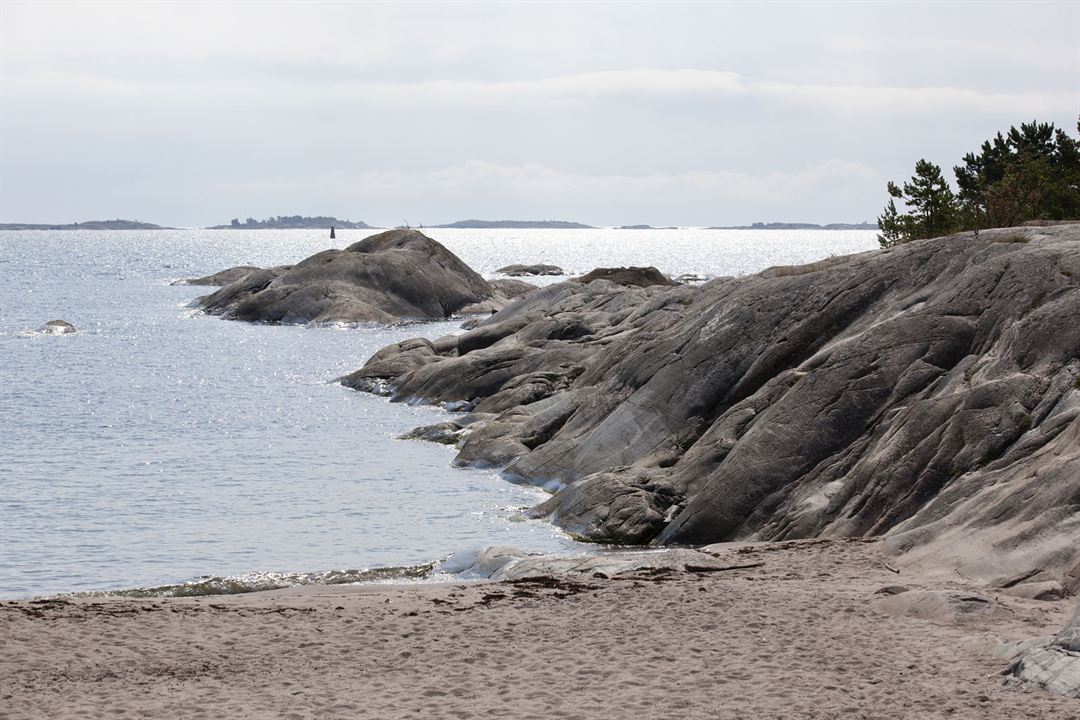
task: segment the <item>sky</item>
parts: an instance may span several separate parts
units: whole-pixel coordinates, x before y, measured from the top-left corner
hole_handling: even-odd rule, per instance
[[[331,215],[381,226],[433,224],[463,219],[561,219],[597,225],[730,225],[759,221],[848,222],[874,220],[887,200],[885,183],[909,177],[921,157],[948,169],[998,131],[1036,118],[1075,133],[1080,107],[1080,2],[651,3],[63,2],[0,0],[0,222],[68,222],[119,217],[187,228],[276,215]]]

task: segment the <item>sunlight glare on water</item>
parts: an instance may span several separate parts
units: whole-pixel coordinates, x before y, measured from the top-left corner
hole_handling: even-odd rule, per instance
[[[166,584],[203,576],[265,571],[298,572],[420,564],[469,547],[504,544],[534,551],[580,552],[583,548],[544,522],[517,522],[519,511],[544,497],[540,490],[508,484],[492,472],[451,469],[451,448],[394,439],[413,427],[447,417],[440,409],[396,404],[332,384],[384,345],[420,335],[433,338],[457,329],[457,322],[354,328],[249,325],[201,315],[187,308],[192,299],[213,289],[168,284],[242,263],[263,266],[291,263],[330,246],[345,247],[373,231],[341,230],[333,244],[322,231],[39,231],[0,232],[0,597]],[[551,263],[578,274],[599,266],[652,265],[669,274],[732,275],[874,248],[874,233],[809,231],[428,230],[484,276],[510,263]],[[61,317],[79,328],[73,336],[43,336],[26,332]]]

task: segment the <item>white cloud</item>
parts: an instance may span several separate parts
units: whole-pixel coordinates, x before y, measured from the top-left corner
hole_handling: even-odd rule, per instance
[[[374,222],[395,222],[403,212],[441,220],[464,214],[577,216],[587,222],[618,222],[644,208],[659,222],[683,223],[781,219],[833,220],[876,213],[885,179],[903,177],[920,156],[948,166],[998,130],[1035,117],[1072,129],[1080,106],[1080,5],[967,5],[663,3],[591,4],[193,2],[0,2],[0,220],[55,220],[124,212],[175,224],[219,222],[222,214],[276,214],[306,207],[335,215],[358,205]]]

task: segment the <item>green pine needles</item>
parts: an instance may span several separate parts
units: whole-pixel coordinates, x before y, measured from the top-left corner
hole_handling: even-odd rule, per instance
[[[963,230],[1014,226],[1029,220],[1057,220],[1080,219],[1080,143],[1052,124],[1034,121],[1020,125],[983,143],[978,153],[968,153],[954,170],[958,191],[954,193],[938,166],[924,159],[917,161],[914,175],[900,186],[890,181],[887,186],[890,199],[878,221],[880,232],[878,239],[883,248],[917,239],[934,237]],[[898,210],[896,200],[903,204],[905,212]]]

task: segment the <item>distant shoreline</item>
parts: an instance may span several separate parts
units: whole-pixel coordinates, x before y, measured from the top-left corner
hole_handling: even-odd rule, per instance
[[[875,223],[833,223],[822,225],[811,223],[788,223],[780,222],[762,223],[758,222],[748,226],[711,226],[705,229],[740,230],[868,230],[877,231],[880,227]]]
[[[534,221],[500,220],[493,221],[470,219],[446,224],[434,225],[429,227],[436,229],[599,229],[595,227],[577,222],[552,220]]]
[[[177,229],[146,222],[134,221],[117,219],[115,220],[85,221],[81,222],[64,224],[7,223],[0,223],[0,230],[142,230]]]
[[[249,219],[241,223],[200,227],[180,228],[128,220],[96,220],[71,223],[0,223],[0,231],[50,230],[180,230],[189,229],[232,230],[313,229],[328,230],[332,227],[338,229],[380,230],[384,228],[359,221],[340,220],[332,217],[318,217],[308,218],[296,216],[273,218],[262,221]],[[754,223],[750,225],[696,227],[692,226],[676,226],[624,225],[607,228],[568,221],[464,220],[451,223],[425,226],[430,229],[569,229],[656,230],[700,229],[709,230],[853,230],[878,231],[878,226],[873,223],[832,223],[823,225],[811,223]]]

